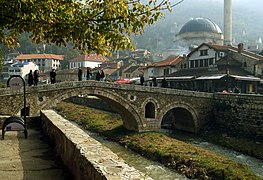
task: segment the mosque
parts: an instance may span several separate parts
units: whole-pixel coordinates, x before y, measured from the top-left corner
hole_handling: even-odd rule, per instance
[[[223,45],[224,41],[224,37],[222,32],[218,25],[210,20],[206,18],[202,18],[200,17],[198,18],[193,18],[191,19],[183,25],[179,32],[175,37],[175,44],[178,46],[185,47],[198,46],[204,42],[209,43],[220,45]]]
[[[182,26],[178,34],[176,34],[174,41],[176,47],[196,47],[203,43],[211,43],[217,45],[232,45],[232,0],[224,0],[224,33],[223,33],[218,25],[214,22],[207,18],[200,17],[191,19]]]

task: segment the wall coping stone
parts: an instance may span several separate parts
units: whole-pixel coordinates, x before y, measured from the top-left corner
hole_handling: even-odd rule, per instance
[[[102,144],[91,137],[84,131],[52,110],[41,110],[41,117],[43,129],[51,139],[55,141],[56,147],[55,147],[62,159],[65,164],[70,170],[76,179],[95,179],[93,180],[101,179],[105,179],[124,180],[128,179],[137,180],[153,180],[149,176],[137,170],[133,167],[127,164],[124,160],[114,153],[108,148],[102,145]]]

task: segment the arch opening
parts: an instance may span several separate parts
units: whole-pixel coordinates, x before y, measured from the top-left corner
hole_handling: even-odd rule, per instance
[[[102,101],[109,106],[114,109],[114,111],[120,115],[122,119],[123,125],[125,128],[129,130],[140,131],[140,130],[142,126],[142,122],[140,117],[138,113],[129,103],[126,99],[122,97],[117,94],[110,92],[112,91],[107,91],[103,89],[103,91],[93,91],[89,89],[85,89],[83,92],[83,89],[77,89],[70,91],[66,93],[60,94],[62,93],[55,93],[53,97],[48,98],[48,101],[46,101],[42,104],[40,108],[43,109],[49,109],[53,107],[58,103],[61,101],[72,98],[73,97],[77,97],[82,98],[86,96],[91,96],[99,98]]]
[[[196,127],[193,115],[192,116],[191,112],[186,109],[181,107],[177,107],[170,110],[164,115],[161,123],[161,127],[164,128],[184,131],[194,133],[196,132]]]
[[[145,107],[145,118],[155,118],[155,106],[152,102],[148,102]]]

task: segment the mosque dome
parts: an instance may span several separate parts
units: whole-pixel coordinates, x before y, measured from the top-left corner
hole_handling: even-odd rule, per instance
[[[221,34],[222,32],[218,25],[213,22],[210,20],[206,18],[193,18],[191,19],[183,25],[179,32],[179,34],[194,32],[206,32],[219,33]]]

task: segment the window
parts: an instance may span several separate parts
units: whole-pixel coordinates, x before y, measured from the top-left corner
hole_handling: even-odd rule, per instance
[[[219,55],[221,57],[225,56],[224,55],[224,52],[220,52]]]
[[[209,61],[209,65],[212,65],[213,63],[213,58],[210,58]]]
[[[188,65],[184,64],[184,68],[188,67],[186,66]]]
[[[205,63],[205,67],[208,67],[208,59],[206,59],[204,61]]]
[[[190,68],[194,68],[194,61],[190,61]]]
[[[198,60],[194,60],[194,67],[197,68],[199,67],[198,62]]]
[[[200,61],[200,67],[204,67],[204,60],[202,58]]]
[[[208,55],[208,49],[204,50],[200,50],[200,56],[204,56]]]
[[[247,63],[245,61],[243,64],[244,67],[247,67]]]
[[[169,73],[169,68],[165,69],[164,69],[163,73],[164,71],[164,75],[168,75]]]

